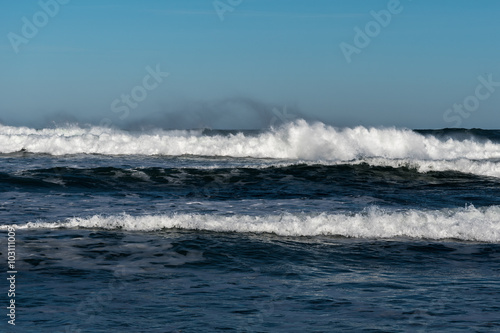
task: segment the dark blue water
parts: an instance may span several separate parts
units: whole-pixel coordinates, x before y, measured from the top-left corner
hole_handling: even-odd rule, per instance
[[[2,246],[0,260],[7,273],[7,225],[14,225],[16,253],[16,326],[9,324],[5,307],[0,332],[369,332],[500,332],[500,131],[470,130],[415,131],[391,129],[357,129],[358,138],[349,131],[298,123],[279,130],[241,133],[230,131],[131,133],[112,130],[65,128],[40,131],[0,126],[0,213]],[[8,306],[8,283],[4,283],[1,300]]]

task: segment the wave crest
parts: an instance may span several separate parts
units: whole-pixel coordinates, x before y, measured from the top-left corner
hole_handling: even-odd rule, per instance
[[[500,145],[487,140],[457,140],[450,138],[444,140],[431,135],[423,135],[409,129],[383,128],[367,128],[360,126],[353,128],[337,129],[321,123],[308,124],[305,120],[299,120],[293,123],[255,135],[246,135],[242,133],[223,135],[204,135],[202,130],[158,130],[141,133],[128,132],[114,129],[95,127],[86,129],[75,127],[36,130],[24,127],[0,126],[0,153],[10,153],[23,150],[35,153],[45,153],[57,155],[86,153],[91,154],[122,155],[136,154],[143,155],[195,155],[293,159],[346,161],[361,158],[379,157],[395,159],[409,158],[414,159],[434,160],[463,158],[470,159],[500,159]]]
[[[32,222],[16,227],[24,229],[57,228],[97,228],[113,230],[118,229],[134,231],[152,231],[175,228],[191,230],[201,230],[217,232],[270,233],[282,236],[339,236],[357,238],[369,238],[382,239],[400,237],[404,237],[420,239],[454,239],[467,241],[500,242],[500,206],[493,206],[482,208],[477,208],[470,206],[462,209],[428,211],[422,210],[386,211],[377,207],[371,207],[362,212],[355,214],[351,213],[291,214],[258,216],[242,215],[185,214],[134,216],[125,214],[116,216],[103,216],[97,215],[87,218],[72,218],[62,222]]]

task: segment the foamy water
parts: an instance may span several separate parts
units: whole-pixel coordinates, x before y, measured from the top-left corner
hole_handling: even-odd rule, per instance
[[[390,128],[338,128],[299,121],[266,131],[158,130],[135,132],[93,127],[70,127],[38,130],[0,125],[0,231],[15,230],[18,279],[18,326],[22,332],[133,331],[183,332],[256,331],[410,331],[493,331],[500,327],[498,294],[500,262],[500,130],[413,130]],[[0,261],[8,262],[8,252],[0,250]]]
[[[271,233],[281,236],[315,236],[324,235],[360,238],[385,238],[404,237],[422,239],[455,239],[467,241],[500,242],[500,206],[494,206],[478,209],[470,206],[462,209],[434,211],[416,210],[396,211],[392,212],[375,207],[371,207],[360,213],[338,214],[325,213],[312,215],[302,214],[290,214],[254,216],[242,215],[223,216],[225,215],[187,214],[132,216],[127,214],[115,216],[94,216],[87,218],[72,218],[62,222],[30,222],[26,224],[16,226],[20,229],[89,228],[96,228],[109,230],[152,231],[167,229],[201,230],[219,232],[264,233]]]
[[[24,150],[28,152],[58,155],[69,154],[95,154],[118,155],[136,154],[143,155],[195,155],[293,159],[346,161],[361,158],[380,157],[394,159],[449,160],[465,158],[478,160],[487,159],[500,159],[500,144],[489,141],[448,139],[444,141],[432,136],[426,136],[407,129],[358,127],[341,129],[334,128],[321,123],[309,124],[302,120],[253,136],[241,133],[226,135],[202,135],[202,131],[187,131],[177,130],[173,131],[159,130],[143,133],[133,133],[112,129],[95,127],[86,129],[75,127],[37,130],[21,127],[0,126],[0,153],[9,153]]]
[[[267,158],[290,160],[284,164],[300,163],[333,164],[355,164],[366,163],[373,166],[406,167],[422,172],[437,171],[455,171],[483,176],[500,177],[500,144],[488,140],[471,138],[464,140],[450,138],[441,139],[431,135],[423,135],[407,129],[385,128],[370,128],[360,127],[339,129],[319,123],[309,124],[301,120],[253,136],[242,133],[222,135],[204,135],[202,130],[158,130],[142,133],[136,133],[100,127],[85,128],[73,127],[37,130],[24,127],[0,126],[0,153],[9,153],[21,151],[57,155],[80,154],[127,155],[154,155],[177,156],[187,155]]]

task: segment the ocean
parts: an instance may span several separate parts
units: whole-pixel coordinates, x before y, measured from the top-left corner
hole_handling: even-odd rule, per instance
[[[0,332],[458,332],[500,332],[500,130],[462,129],[422,130],[359,127],[341,128],[298,120],[273,129],[249,131],[199,129],[130,131],[88,126],[64,126],[41,129],[0,125],[0,259],[4,268]]]

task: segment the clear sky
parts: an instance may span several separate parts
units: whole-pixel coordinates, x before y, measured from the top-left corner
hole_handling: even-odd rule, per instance
[[[465,127],[500,128],[500,47],[500,1],[422,0],[361,1],[357,0],[182,0],[177,1],[155,0],[138,1],[116,0],[8,0],[0,3],[0,122],[14,125],[49,126],[53,121],[106,122],[119,127],[134,122],[147,123],[150,118],[159,128],[191,127],[248,128],[265,126],[277,108],[284,117],[299,116],[341,127],[358,125],[421,128]]]

